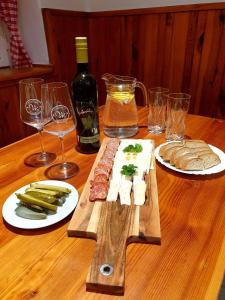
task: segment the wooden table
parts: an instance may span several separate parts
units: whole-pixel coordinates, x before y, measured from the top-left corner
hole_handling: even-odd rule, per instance
[[[216,300],[223,277],[225,266],[225,177],[223,173],[207,176],[184,175],[167,169],[163,166],[157,163],[157,175],[161,221],[162,241],[161,245],[132,244],[127,247],[125,295],[120,299],[159,299],[164,300],[189,299],[194,300],[207,299]],[[37,230],[23,230],[12,227],[1,219],[0,232],[0,299],[63,299],[116,299],[120,297],[86,292],[85,281],[94,251],[96,242],[88,239],[71,238],[67,237],[67,228],[71,215],[59,223],[50,227]],[[18,188],[34,181],[46,179],[44,172],[46,167],[36,168],[26,167],[23,162],[26,156],[39,150],[39,141],[35,135],[0,149],[0,164],[1,208],[6,198]],[[202,138],[207,142],[225,151],[225,121],[196,116],[188,116],[186,134],[192,138]],[[76,187],[80,194],[97,154],[86,155],[75,152],[75,132],[65,137],[66,153],[68,160],[76,162],[80,168],[80,174],[66,181]],[[135,138],[151,138],[155,140],[156,146],[165,141],[164,134],[156,136],[147,133],[146,127],[142,126]],[[59,149],[58,138],[46,134],[44,138],[45,146],[48,151],[55,151]],[[141,126],[146,124],[146,109],[142,108],[139,112]],[[101,132],[101,138],[105,137]]]

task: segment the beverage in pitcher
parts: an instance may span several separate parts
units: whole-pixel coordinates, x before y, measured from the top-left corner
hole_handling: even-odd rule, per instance
[[[146,90],[143,84],[139,82],[134,78],[126,76],[121,76],[108,74],[104,74],[102,77],[106,84],[107,95],[106,102],[103,115],[103,123],[104,133],[108,136],[112,137],[125,138],[133,136],[138,132],[138,117],[137,108],[135,100],[135,86],[141,87],[145,98],[145,102],[147,101]]]
[[[137,109],[135,101],[134,94],[128,91],[120,92],[114,91],[110,91],[107,96],[105,109],[103,117],[104,131],[107,136],[114,137],[120,137],[120,138],[132,136],[136,134],[138,130],[138,126]]]

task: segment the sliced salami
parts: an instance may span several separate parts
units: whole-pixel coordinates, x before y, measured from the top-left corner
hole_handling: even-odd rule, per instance
[[[90,193],[90,195],[89,200],[91,201],[102,200],[106,200],[107,194],[108,194],[109,184],[108,182],[92,182]]]
[[[95,175],[93,182],[108,182],[108,176],[105,174],[97,174],[99,175]]]
[[[120,142],[119,139],[114,138],[116,139],[110,139],[107,144],[104,152],[95,169],[94,170],[94,174],[93,179],[91,182],[90,194],[89,199],[91,201],[102,200],[100,201],[106,200],[108,192],[109,186],[109,177],[113,167],[114,159],[116,153]]]
[[[101,168],[101,166],[97,166],[94,171],[94,177],[95,177],[100,174],[103,175],[101,174],[105,174],[107,177],[108,179],[109,174],[106,170]]]

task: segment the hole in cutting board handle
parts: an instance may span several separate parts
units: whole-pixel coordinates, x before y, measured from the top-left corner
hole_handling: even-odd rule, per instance
[[[113,272],[113,267],[109,264],[104,264],[100,266],[100,273],[105,276],[110,276]]]

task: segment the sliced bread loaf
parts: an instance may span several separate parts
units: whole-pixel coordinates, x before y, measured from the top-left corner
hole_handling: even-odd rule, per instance
[[[210,168],[220,163],[221,162],[219,156],[213,152],[209,145],[202,140],[186,140],[183,142],[172,142],[168,144],[161,147],[159,154],[165,161],[169,161],[171,165],[173,165],[177,168],[184,170],[202,170]]]
[[[204,168],[204,161],[200,158],[189,158],[191,159],[187,159],[183,164],[182,162],[182,170],[188,171],[193,170],[203,170]]]
[[[207,169],[219,164],[220,162],[221,164],[221,161],[217,154],[213,153],[207,153],[199,155],[199,158],[203,160],[204,162],[204,169]]]
[[[164,145],[160,148],[159,155],[163,158],[164,158],[165,152],[169,149],[173,147],[178,145],[181,146],[184,144],[181,142],[172,142],[170,143],[169,143],[165,145]]]
[[[180,157],[186,154],[186,153],[190,153],[190,149],[189,147],[185,147],[185,146],[181,148],[174,152],[173,153],[171,156],[170,162],[172,165],[176,165],[176,164],[179,159],[179,157]]]
[[[170,161],[173,154],[174,153],[180,149],[184,148],[183,147],[182,145],[176,145],[166,150],[164,154],[164,157],[163,157],[165,161]]]
[[[199,147],[203,147],[204,145],[208,145],[202,140],[185,140],[184,142],[186,147],[195,148]]]
[[[186,164],[187,161],[191,159],[197,158],[199,157],[195,154],[191,153],[186,153],[184,154],[178,158],[176,160],[175,167],[180,169],[184,169],[183,168]]]

